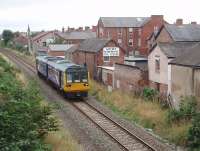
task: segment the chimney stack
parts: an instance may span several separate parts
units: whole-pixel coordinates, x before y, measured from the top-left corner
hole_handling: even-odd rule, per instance
[[[65,32],[65,28],[63,26],[62,31],[63,34]]]
[[[196,25],[198,23],[195,21],[193,21],[190,23]]]
[[[90,27],[89,26],[85,26],[85,31],[91,30],[90,29]]]
[[[164,16],[162,15],[151,15],[151,19],[154,20],[164,20]]]
[[[176,25],[179,26],[183,24],[183,19],[180,19],[180,18],[176,20]]]
[[[96,32],[97,30],[97,26],[92,26],[92,32]]]

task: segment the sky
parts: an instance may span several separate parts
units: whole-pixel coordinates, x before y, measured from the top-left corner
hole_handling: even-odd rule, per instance
[[[56,29],[61,30],[63,26],[66,28],[69,26],[71,27],[88,26],[96,25],[99,17],[148,17],[152,15],[164,15],[165,20],[170,23],[174,23],[177,18],[182,18],[185,23],[189,23],[192,21],[196,21],[200,24],[200,10],[199,8],[200,4],[200,0],[0,0],[0,33],[5,29],[9,29],[13,31],[26,31],[29,23],[31,31],[52,30]]]

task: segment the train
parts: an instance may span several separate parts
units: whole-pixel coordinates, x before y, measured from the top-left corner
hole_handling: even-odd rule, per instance
[[[50,82],[56,88],[63,93],[64,96],[68,98],[83,98],[88,96],[88,92],[90,88],[89,85],[89,73],[86,65],[79,65],[64,59],[64,58],[59,57],[55,57],[43,55],[44,56],[36,56],[36,66],[37,74],[41,77]]]

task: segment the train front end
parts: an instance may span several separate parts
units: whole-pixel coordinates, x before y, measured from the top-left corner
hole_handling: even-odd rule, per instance
[[[69,98],[75,98],[86,97],[88,96],[88,92],[90,88],[89,85],[89,76],[87,68],[84,66],[75,66],[67,69],[65,73],[66,81],[65,79],[65,84],[64,88],[65,96]]]

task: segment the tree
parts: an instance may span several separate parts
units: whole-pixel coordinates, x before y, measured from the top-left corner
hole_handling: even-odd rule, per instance
[[[3,41],[4,39],[4,44],[7,45],[9,41],[11,41],[14,37],[14,35],[12,31],[10,30],[4,30],[2,35]]]

